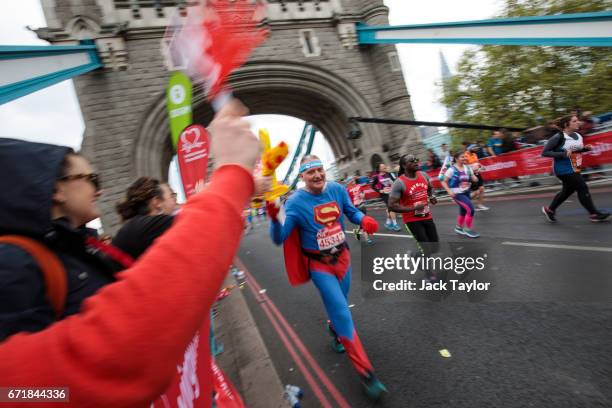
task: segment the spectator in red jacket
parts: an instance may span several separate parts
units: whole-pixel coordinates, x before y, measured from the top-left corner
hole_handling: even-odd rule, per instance
[[[211,152],[215,159],[216,170],[204,191],[195,195],[187,202],[169,230],[127,271],[119,274],[117,282],[105,287],[84,302],[80,312],[39,332],[31,334],[15,334],[0,344],[0,383],[17,387],[49,387],[68,386],[70,390],[70,404],[81,407],[146,407],[165,390],[176,371],[176,365],[196,331],[208,322],[209,311],[238,247],[243,227],[241,212],[253,193],[253,167],[260,153],[260,143],[251,132],[249,123],[240,117],[248,112],[238,101],[231,101],[218,113],[209,128],[211,136]],[[204,406],[211,406],[212,375],[208,369],[206,381],[200,383],[200,396]],[[205,356],[209,355],[208,342],[204,342]]]

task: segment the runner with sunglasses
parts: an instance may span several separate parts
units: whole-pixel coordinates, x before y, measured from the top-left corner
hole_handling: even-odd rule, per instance
[[[429,204],[435,205],[438,201],[433,195],[433,189],[429,178],[426,173],[418,171],[419,159],[410,153],[401,157],[399,162],[400,168],[400,175],[393,185],[389,199],[389,206],[392,211],[401,213],[407,232],[414,237],[421,252],[425,254],[437,251],[437,244],[439,240],[437,232],[430,209]],[[420,243],[437,243],[432,246],[420,245]]]
[[[454,230],[458,234],[467,236],[471,238],[477,238],[481,235],[472,230],[473,220],[475,210],[470,197],[470,191],[472,182],[477,182],[478,180],[469,165],[465,164],[465,157],[464,152],[460,151],[453,154],[454,164],[447,170],[441,183],[448,194],[455,202],[459,208],[459,214],[457,220],[457,225]]]

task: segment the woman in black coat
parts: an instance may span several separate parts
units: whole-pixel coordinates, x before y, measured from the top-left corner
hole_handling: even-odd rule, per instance
[[[124,223],[113,240],[113,245],[130,255],[135,259],[139,258],[152,243],[172,225],[177,205],[176,195],[168,185],[150,177],[141,177],[130,186],[123,201],[118,204],[116,208]]]
[[[35,332],[43,329],[55,321],[79,312],[82,301],[93,294],[100,288],[114,281],[114,274],[130,263],[131,258],[97,240],[95,230],[87,229],[86,224],[100,216],[97,201],[101,194],[99,177],[93,171],[87,160],[66,147],[0,138],[0,235],[16,235],[28,237],[42,244],[58,257],[66,273],[67,293],[62,311],[58,316],[48,297],[42,269],[29,252],[11,244],[0,244],[0,341],[20,331]]]

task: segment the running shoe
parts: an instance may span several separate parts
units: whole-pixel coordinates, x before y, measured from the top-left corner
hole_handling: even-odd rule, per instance
[[[385,224],[385,228],[389,230],[393,230],[393,223],[389,221],[388,220]]]
[[[353,234],[354,232],[355,238],[359,241],[361,238],[361,232],[360,228],[355,228],[357,229],[353,229]]]
[[[328,321],[327,324],[327,328],[329,333],[332,337],[333,339],[331,344],[332,348],[332,350],[336,352],[337,353],[344,353],[345,349],[343,345],[338,339],[337,335],[334,329],[333,329],[330,321]]]
[[[401,227],[396,223],[393,223],[392,229],[397,232],[401,231]]]
[[[549,209],[550,208],[545,206],[543,207],[542,208],[542,212],[545,216],[549,222],[553,223],[556,222],[555,213],[555,212]]]
[[[466,235],[466,234],[463,228],[459,226],[456,226],[454,230],[457,234],[462,235]]]
[[[480,237],[480,234],[470,229],[465,228],[463,230],[466,236],[470,237],[471,238],[476,238]]]
[[[370,238],[368,238],[366,242],[367,242],[368,245],[373,245],[374,243],[374,241]]]
[[[361,382],[365,392],[368,397],[372,400],[379,400],[383,393],[387,393],[388,391],[382,382],[371,372],[370,372],[365,375],[361,376]]]
[[[603,213],[599,212],[601,213],[593,214],[590,217],[590,218],[592,222],[601,222],[606,220],[610,215],[609,213]]]

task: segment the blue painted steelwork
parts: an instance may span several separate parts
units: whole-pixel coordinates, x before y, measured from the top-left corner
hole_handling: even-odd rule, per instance
[[[563,14],[548,16],[520,17],[468,21],[398,26],[368,26],[361,24],[357,24],[358,42],[362,44],[415,43],[435,43],[493,45],[553,46],[581,46],[604,47],[612,46],[612,35],[597,37],[544,37],[540,38],[527,36],[512,38],[492,38],[491,36],[475,38],[469,38],[455,37],[451,34],[445,37],[442,35],[429,38],[395,38],[381,39],[377,38],[377,33],[388,32],[432,29],[443,31],[455,28],[491,28],[509,26],[526,26],[546,24],[560,25],[560,33],[563,33],[563,25],[573,23],[590,23],[609,22],[612,28],[612,10],[603,12]]]
[[[311,153],[314,142],[315,137],[317,130],[313,125],[310,125],[310,133],[306,149],[304,153],[304,156],[308,155]],[[290,191],[294,190],[296,187],[299,180],[299,176],[300,175],[296,176],[292,183],[290,187]]]
[[[0,87],[0,105],[60,82],[102,67],[102,64],[98,55],[96,47],[92,41],[83,41],[83,45],[73,46],[0,46],[0,64],[2,60],[12,60],[39,57],[56,56],[60,57],[64,55],[77,53],[81,54],[86,53],[89,59],[89,63],[74,67],[65,69],[14,83]]]
[[[299,160],[301,151],[305,141],[308,130],[311,125],[307,122],[305,122],[303,130],[298,143],[290,165],[284,178],[282,184],[287,184],[289,178],[293,172],[296,164]]]

